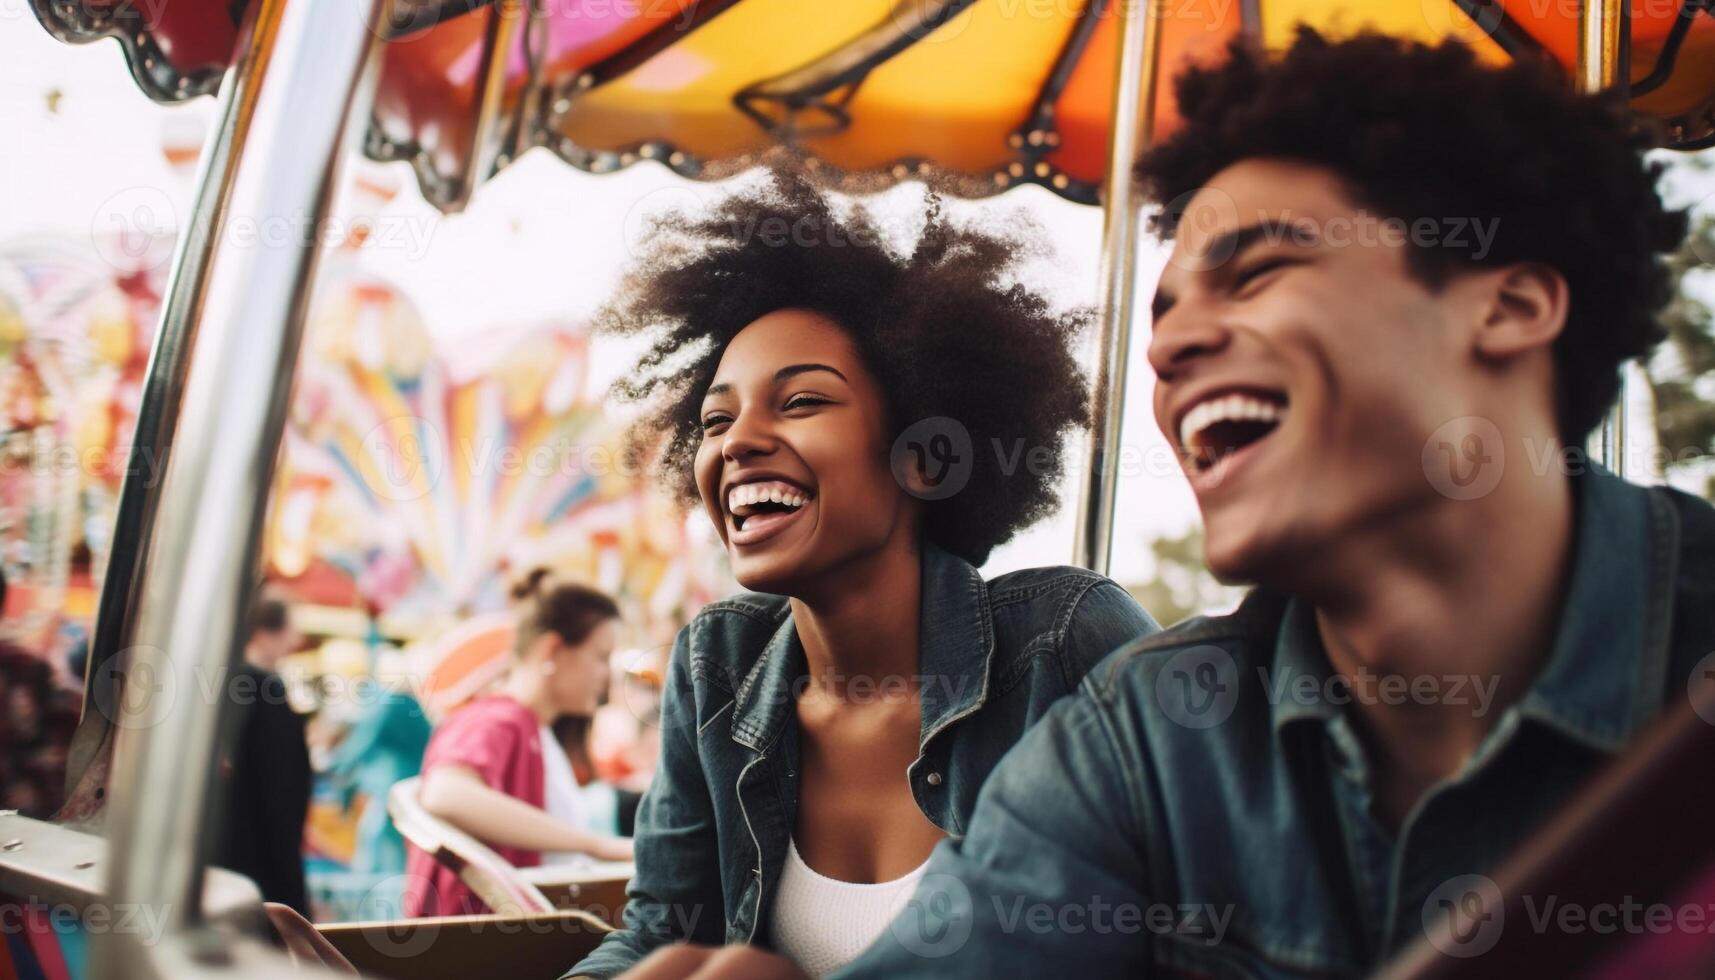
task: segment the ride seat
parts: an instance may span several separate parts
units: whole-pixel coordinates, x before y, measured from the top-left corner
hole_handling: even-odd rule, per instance
[[[398,830],[409,842],[431,856],[441,865],[451,870],[491,909],[510,914],[555,912],[556,908],[540,889],[525,879],[518,869],[480,841],[430,813],[422,806],[419,796],[421,776],[396,782],[388,792],[387,810]]]

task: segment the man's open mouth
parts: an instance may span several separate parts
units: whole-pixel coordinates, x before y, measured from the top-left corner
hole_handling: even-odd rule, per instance
[[[1247,391],[1218,393],[1197,403],[1182,416],[1179,425],[1180,444],[1189,455],[1192,468],[1198,474],[1210,472],[1222,462],[1270,435],[1285,418],[1288,410],[1285,395],[1269,392]]]
[[[726,504],[736,530],[758,532],[769,526],[783,522],[802,508],[814,495],[809,491],[785,480],[769,479],[734,486],[728,489]]]

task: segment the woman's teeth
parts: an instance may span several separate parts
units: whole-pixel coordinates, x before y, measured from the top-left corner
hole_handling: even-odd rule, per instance
[[[795,510],[803,506],[809,499],[809,495],[789,484],[773,481],[741,485],[731,488],[728,495],[728,509],[741,526],[744,518],[764,509],[779,507]]]

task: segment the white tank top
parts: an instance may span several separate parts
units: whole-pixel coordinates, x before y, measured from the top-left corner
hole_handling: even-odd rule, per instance
[[[819,980],[851,962],[880,936],[910,898],[927,865],[928,861],[899,879],[877,883],[854,883],[831,879],[816,872],[804,862],[793,841],[789,841],[788,853],[770,916],[771,939],[775,948],[811,977]]]

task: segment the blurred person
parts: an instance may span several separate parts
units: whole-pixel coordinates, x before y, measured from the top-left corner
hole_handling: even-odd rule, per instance
[[[833,970],[864,949],[910,893],[937,843],[963,832],[987,775],[1020,736],[1114,647],[1156,627],[1121,587],[1086,568],[1030,568],[985,580],[978,568],[995,548],[1056,509],[1066,443],[1087,421],[1088,386],[1074,352],[1090,312],[1058,312],[1014,277],[1020,262],[1041,248],[1031,236],[954,224],[931,195],[916,246],[898,250],[862,207],[843,213],[802,176],[778,170],[708,213],[664,225],[603,320],[608,331],[639,336],[651,345],[617,390],[649,402],[639,438],[665,441],[661,472],[686,506],[701,506],[725,545],[736,580],[752,592],[708,605],[678,634],[668,662],[660,717],[661,759],[637,815],[637,863],[622,927],[570,973],[608,977],[661,947],[683,941],[759,943],[785,952],[812,974]]]
[[[64,801],[67,751],[79,721],[81,694],[60,679],[47,659],[0,639],[0,809],[13,809],[25,816],[44,820],[53,815]],[[7,588],[5,574],[0,570],[0,610],[4,610]]]
[[[924,888],[845,977],[1032,976],[1363,976],[1417,941],[1482,973],[1503,912],[1481,882],[1659,719],[1678,708],[1715,647],[1715,508],[1672,487],[1636,487],[1588,460],[1581,446],[1615,401],[1621,365],[1656,348],[1670,281],[1662,260],[1684,239],[1684,215],[1664,208],[1622,94],[1579,95],[1560,71],[1529,60],[1491,68],[1456,41],[1427,46],[1370,34],[1335,43],[1305,28],[1278,57],[1236,44],[1225,62],[1188,71],[1176,86],[1184,127],[1148,151],[1138,173],[1174,248],[1155,294],[1151,361],[1157,424],[1181,453],[1204,519],[1206,562],[1217,575],[1258,585],[1232,615],[1197,618],[1117,651],[1025,738],[991,778],[962,839],[939,847]],[[789,963],[738,947],[717,952],[682,948],[650,965],[649,977],[793,977]]]
[[[306,720],[290,706],[284,680],[276,671],[281,661],[304,645],[304,637],[293,624],[286,602],[264,595],[253,604],[248,617],[248,637],[241,662],[234,666],[225,689],[233,705],[232,740],[222,768],[224,780],[220,827],[213,863],[248,876],[259,886],[265,901],[279,902],[308,915],[303,854],[304,830],[311,796],[312,774],[306,735]]]
[[[559,716],[593,714],[608,683],[610,657],[616,644],[619,610],[611,598],[591,588],[553,581],[545,569],[536,569],[512,590],[517,625],[513,665],[496,693],[479,697],[452,712],[432,733],[423,761],[420,801],[426,811],[487,844],[516,868],[541,865],[544,853],[578,853],[602,860],[623,861],[632,858],[631,840],[579,827],[571,763],[551,727]],[[416,847],[408,846],[404,915],[413,917],[483,912],[487,907],[453,872]]]

